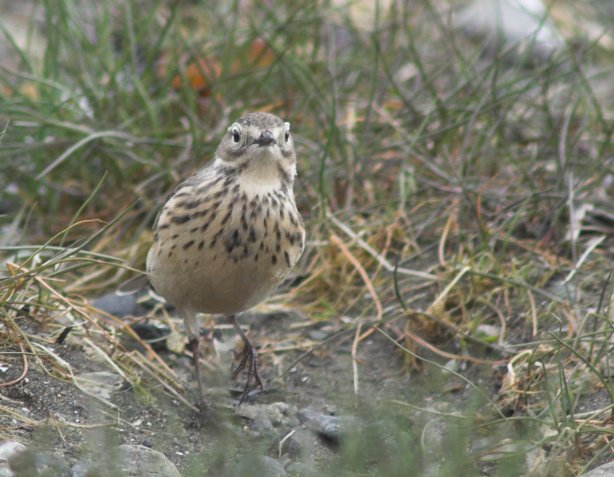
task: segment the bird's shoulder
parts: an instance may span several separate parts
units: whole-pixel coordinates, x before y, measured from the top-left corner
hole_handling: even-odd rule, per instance
[[[162,216],[166,214],[171,209],[187,209],[194,207],[203,202],[203,198],[207,197],[210,192],[214,192],[219,179],[213,164],[193,173],[192,175],[175,187],[173,191],[167,194],[165,198],[154,222],[154,229],[158,228]]]

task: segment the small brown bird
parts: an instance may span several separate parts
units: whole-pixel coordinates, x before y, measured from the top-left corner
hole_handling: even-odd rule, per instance
[[[199,338],[198,313],[225,315],[240,335],[244,347],[237,357],[239,362],[232,372],[233,380],[247,366],[247,380],[239,402],[245,398],[252,382],[264,389],[258,370],[255,350],[236,320],[235,315],[252,307],[266,298],[280,283],[300,258],[304,247],[305,233],[302,219],[295,205],[293,186],[296,173],[296,157],[289,124],[272,114],[257,112],[247,114],[229,127],[216,151],[215,160],[178,186],[161,210],[155,223],[153,243],[147,257],[147,269],[151,283],[157,292],[182,312],[186,323],[198,384],[201,409],[207,410],[199,367]]]

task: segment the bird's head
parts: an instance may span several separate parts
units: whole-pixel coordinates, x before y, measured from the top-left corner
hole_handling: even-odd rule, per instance
[[[228,128],[216,152],[216,160],[243,171],[253,173],[259,171],[264,173],[270,169],[273,173],[276,171],[292,180],[296,173],[296,158],[293,140],[290,130],[290,123],[282,121],[279,117],[269,113],[259,112],[245,114]]]

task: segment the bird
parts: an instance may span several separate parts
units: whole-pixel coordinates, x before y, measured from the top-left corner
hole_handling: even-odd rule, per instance
[[[182,314],[186,325],[198,388],[199,410],[209,412],[199,362],[199,314],[223,315],[232,325],[242,340],[242,350],[235,354],[236,366],[231,367],[231,378],[236,379],[244,369],[248,377],[239,399],[239,406],[252,389],[252,383],[263,391],[264,387],[259,372],[255,348],[237,322],[237,315],[265,300],[280,284],[300,259],[305,245],[305,227],[294,198],[294,182],[297,171],[297,159],[289,123],[272,114],[264,112],[251,112],[242,116],[227,128],[216,150],[213,161],[195,173],[176,188],[159,211],[153,227],[153,242],[147,256],[146,269],[152,288]]]

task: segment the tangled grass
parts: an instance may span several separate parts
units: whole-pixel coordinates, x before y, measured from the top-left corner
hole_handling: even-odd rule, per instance
[[[246,110],[270,110],[292,120],[299,155],[298,204],[308,226],[308,247],[291,288],[271,299],[271,305],[295,310],[309,320],[332,320],[354,336],[352,347],[354,392],[360,389],[360,343],[375,333],[385,335],[404,357],[408,372],[432,365],[470,382],[487,400],[490,413],[453,407],[441,414],[463,421],[457,432],[507,428],[518,420],[534,431],[530,449],[539,449],[533,475],[562,475],[591,467],[612,452],[612,247],[612,135],[611,34],[603,26],[613,13],[568,1],[555,2],[551,11],[570,46],[565,54],[529,65],[510,62],[504,51],[490,52],[450,28],[450,4],[434,0],[377,3],[364,14],[359,4],[300,1],[273,6],[266,2],[206,5],[187,2],[79,2],[50,0],[32,4],[28,45],[1,28],[13,61],[0,66],[0,182],[3,269],[0,281],[0,357],[20,372],[0,385],[5,389],[22,381],[33,365],[52,378],[83,386],[53,346],[61,337],[78,340],[137,388],[145,376],[190,408],[179,379],[128,323],[93,311],[87,298],[115,288],[142,267],[157,206],[178,180],[211,158],[217,139],[230,121]],[[469,467],[474,461],[503,463],[525,443],[501,440],[501,448],[470,454],[456,446],[454,455]],[[481,388],[463,374],[467,366],[496,367],[495,390]],[[20,412],[3,398],[0,411],[4,421],[34,427],[42,423]],[[358,443],[339,459],[340,468],[360,470],[362,447]],[[141,343],[140,350],[126,350],[119,337],[128,333]],[[431,413],[418,402],[396,402],[396,406]],[[10,437],[11,426],[2,428],[3,437]]]

